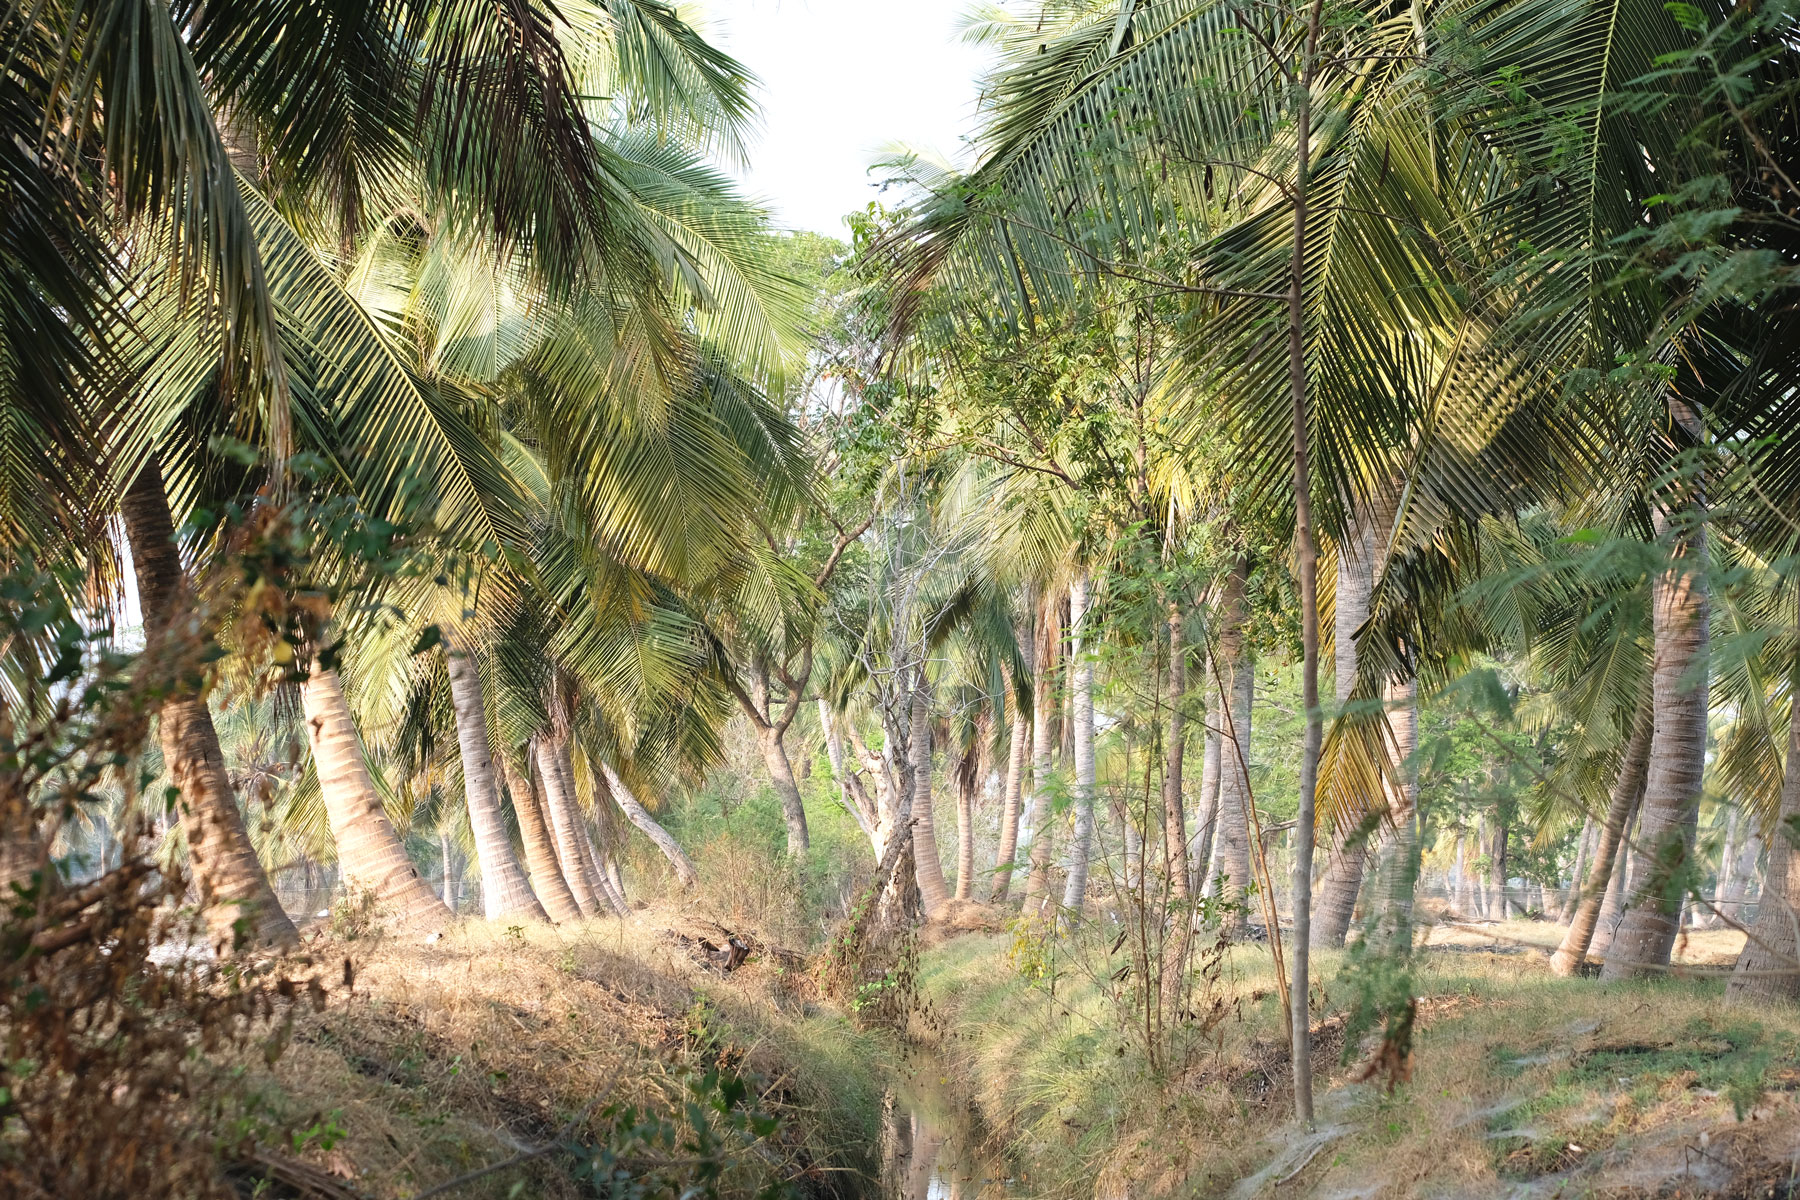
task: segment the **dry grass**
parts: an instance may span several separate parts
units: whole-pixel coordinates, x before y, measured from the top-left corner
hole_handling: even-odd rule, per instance
[[[300,1022],[289,1050],[273,1067],[245,1063],[249,1098],[239,1121],[320,1128],[302,1157],[355,1182],[368,1196],[397,1199],[550,1140],[599,1098],[578,1136],[604,1140],[608,1119],[599,1114],[612,1102],[677,1113],[687,1081],[710,1067],[743,1073],[754,1081],[765,1109],[783,1118],[774,1155],[754,1155],[739,1183],[749,1191],[774,1176],[790,1176],[815,1195],[842,1194],[845,1182],[867,1173],[880,1092],[874,1079],[884,1056],[878,1044],[851,1033],[837,1016],[814,1010],[792,972],[756,958],[727,978],[694,962],[664,931],[681,923],[673,913],[651,908],[630,920],[522,929],[468,921],[434,945],[342,943],[325,948],[357,962],[356,997]],[[458,1191],[458,1197],[507,1196],[522,1178],[525,1195],[562,1198],[585,1194],[567,1178],[567,1160],[550,1156]]]
[[[1298,1137],[1290,1121],[1289,1062],[1265,946],[1234,947],[1222,986],[1234,1011],[1208,1046],[1190,1046],[1179,1070],[1157,1086],[1121,1032],[1119,1009],[1092,971],[1032,983],[1007,968],[1007,936],[961,937],[926,954],[920,980],[943,1026],[943,1075],[964,1085],[991,1146],[1031,1175],[1034,1195],[1078,1197],[1306,1194],[1339,1197],[1409,1196],[1763,1194],[1800,1149],[1800,1116],[1788,1093],[1800,1087],[1800,1013],[1726,1009],[1716,977],[1612,984],[1552,977],[1543,951],[1561,936],[1555,925],[1522,921],[1471,930],[1437,927],[1413,977],[1420,1001],[1412,1080],[1390,1096],[1376,1085],[1351,1082],[1367,1044],[1343,1059],[1341,954],[1315,955],[1319,1137]],[[1718,962],[1743,935],[1710,933],[1690,937],[1681,957],[1689,963]]]

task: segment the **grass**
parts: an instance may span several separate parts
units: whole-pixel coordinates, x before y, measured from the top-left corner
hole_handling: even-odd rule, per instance
[[[887,1050],[812,1002],[806,979],[755,960],[726,978],[697,965],[661,931],[680,918],[654,907],[625,922],[603,921],[556,929],[464,922],[435,945],[330,943],[320,953],[350,956],[356,971],[355,998],[301,1019],[280,1059],[241,1061],[243,1104],[219,1122],[222,1141],[275,1129],[295,1131],[292,1150],[315,1166],[352,1180],[370,1197],[401,1200],[462,1173],[555,1139],[572,1124],[574,1138],[597,1146],[617,1143],[632,1113],[608,1112],[610,1105],[666,1115],[680,1125],[694,1093],[710,1069],[747,1078],[753,1103],[782,1122],[761,1149],[737,1153],[722,1190],[749,1195],[776,1178],[797,1181],[803,1192],[823,1196],[853,1194],[878,1168],[873,1158]],[[571,1180],[571,1156],[549,1155],[457,1190],[458,1197],[571,1197],[590,1194]]]
[[[1392,1093],[1354,1078],[1370,1044],[1342,1056],[1342,1019],[1350,991],[1342,953],[1315,954],[1314,1009],[1320,1138],[1297,1138],[1290,1120],[1289,1058],[1266,947],[1234,946],[1207,1001],[1224,1005],[1227,1016],[1204,1036],[1177,1037],[1161,1080],[1154,1078],[1131,1028],[1130,984],[1105,970],[1107,943],[1074,941],[1055,970],[1033,980],[1008,966],[1020,958],[1009,935],[965,936],[926,953],[920,983],[936,1020],[945,1076],[965,1086],[990,1144],[1045,1197],[1225,1195],[1262,1170],[1262,1190],[1333,1195],[1493,1194],[1534,1180],[1569,1185],[1568,1196],[1641,1186],[1647,1195],[1697,1169],[1704,1144],[1715,1174],[1705,1191],[1761,1187],[1786,1160],[1776,1149],[1800,1131],[1788,1091],[1800,1085],[1800,1012],[1726,1009],[1720,979],[1670,977],[1616,984],[1551,976],[1540,948],[1561,938],[1553,923],[1517,921],[1484,928],[1495,953],[1470,944],[1473,934],[1441,926],[1419,959],[1412,982],[1421,1000],[1410,1079]],[[1716,961],[1741,934],[1690,938],[1688,961]]]

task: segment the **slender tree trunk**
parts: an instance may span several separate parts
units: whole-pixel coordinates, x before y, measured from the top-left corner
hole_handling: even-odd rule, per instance
[[[1170,603],[1168,623],[1170,657],[1168,674],[1169,714],[1164,749],[1163,810],[1165,857],[1164,870],[1173,927],[1165,942],[1165,961],[1161,970],[1162,1008],[1165,1019],[1174,1019],[1181,999],[1195,927],[1194,915],[1186,902],[1191,894],[1183,780],[1185,743],[1186,663],[1187,650],[1183,620],[1178,604]]]
[[[199,893],[207,926],[214,942],[229,950],[241,940],[250,945],[290,946],[298,943],[298,931],[279,903],[252,844],[225,763],[221,744],[203,691],[180,684],[164,698],[159,709],[159,739],[169,780],[179,793],[178,809],[189,852],[193,881]],[[181,563],[158,460],[153,455],[127,491],[120,506],[136,574],[147,645],[153,648],[200,631],[188,628],[194,616],[192,592]],[[35,859],[27,847],[12,857]]]
[[[599,915],[608,899],[583,847],[586,837],[576,790],[567,736],[544,730],[534,740],[534,754],[543,788],[546,811],[563,875],[582,914],[589,917]]]
[[[518,822],[531,886],[552,921],[561,924],[577,921],[584,915],[563,873],[556,851],[554,835],[530,783],[514,769],[509,761],[502,757],[499,762]]]
[[[1758,865],[1763,855],[1764,843],[1754,819],[1746,814],[1740,817],[1740,832],[1735,850],[1730,879],[1724,892],[1717,902],[1722,918],[1717,920],[1718,925],[1724,926],[1727,919],[1740,925],[1748,923],[1748,909],[1755,899],[1755,890],[1758,878]],[[1779,853],[1771,853],[1771,859],[1779,859]],[[1785,825],[1781,836],[1785,839]]]
[[[1054,840],[1050,796],[1051,756],[1050,720],[1055,703],[1053,684],[1057,644],[1060,639],[1059,621],[1052,609],[1040,609],[1036,659],[1034,666],[1036,676],[1032,724],[1031,789],[1025,809],[1029,858],[1023,914],[1037,918],[1048,899]]]
[[[1251,873],[1249,808],[1252,800],[1248,771],[1254,696],[1254,663],[1246,629],[1249,562],[1241,557],[1227,576],[1220,602],[1217,659],[1227,697],[1221,724],[1221,759],[1215,857],[1218,878],[1213,885],[1219,898],[1238,907],[1229,918],[1230,929],[1240,933],[1247,925],[1246,899]]]
[[[1630,881],[1635,855],[1632,848],[1637,839],[1637,829],[1641,819],[1641,790],[1638,801],[1627,820],[1625,837],[1621,839],[1615,860],[1611,879],[1599,912],[1595,931],[1590,941],[1588,952],[1591,957],[1604,957],[1616,932],[1630,886]]]
[[[1642,810],[1643,880],[1633,880],[1633,896],[1608,951],[1601,978],[1610,980],[1631,977],[1668,964],[1676,933],[1680,893],[1689,871],[1705,762],[1708,703],[1709,599],[1705,575],[1706,533],[1699,525],[1675,539],[1671,564],[1652,584],[1652,622],[1655,647],[1652,678],[1656,716]],[[1653,512],[1660,537],[1670,534],[1669,522],[1659,506]]]
[[[1800,828],[1800,688],[1791,689],[1790,730],[1774,836],[1767,840],[1768,860],[1757,914],[1726,990],[1728,1001],[1792,1001],[1800,998],[1800,916],[1795,907],[1800,901],[1800,847],[1796,846],[1796,830]]]
[[[1191,872],[1190,889],[1199,895],[1211,896],[1216,872],[1211,869],[1216,850],[1222,754],[1221,713],[1225,702],[1215,683],[1212,657],[1210,652],[1205,660],[1202,692],[1207,698],[1200,791],[1194,833],[1188,852]]]
[[[1096,776],[1094,737],[1092,634],[1090,630],[1089,578],[1084,568],[1078,568],[1070,583],[1071,635],[1071,686],[1073,714],[1073,751],[1076,780],[1074,828],[1062,905],[1069,913],[1079,913],[1084,903],[1095,822]]]
[[[1319,623],[1317,595],[1317,543],[1312,523],[1310,488],[1310,424],[1306,354],[1306,270],[1312,109],[1311,95],[1318,62],[1318,44],[1323,15],[1323,0],[1312,0],[1295,90],[1296,167],[1293,193],[1293,238],[1288,305],[1289,380],[1292,404],[1293,495],[1296,521],[1295,538],[1302,636],[1302,700],[1305,722],[1294,845],[1292,913],[1294,926],[1290,988],[1290,1028],[1296,1119],[1309,1129],[1314,1121],[1310,1021],[1310,968],[1312,873],[1316,833],[1316,785],[1323,735],[1318,683]]]
[[[532,890],[513,850],[498,802],[479,671],[471,653],[445,641],[453,709],[463,769],[464,791],[482,877],[485,914],[490,921],[514,916],[535,920],[549,920],[546,912]]]
[[[970,746],[967,758],[974,760],[961,763],[956,774],[958,793],[958,831],[955,897],[960,900],[972,900],[974,865],[974,822],[975,794],[981,772],[979,746]]]
[[[1457,881],[1454,908],[1458,915],[1468,919],[1478,915],[1474,910],[1474,891],[1472,885],[1472,867],[1468,859],[1467,850],[1470,838],[1465,832],[1457,837],[1456,859],[1457,867]]]
[[[1596,826],[1593,817],[1589,816],[1585,820],[1576,845],[1576,853],[1569,878],[1568,888],[1563,900],[1557,922],[1566,927],[1571,924],[1578,905],[1584,872],[1590,857],[1590,843],[1594,840]]]
[[[1598,926],[1605,897],[1611,889],[1629,823],[1643,793],[1650,750],[1653,715],[1647,704],[1639,711],[1610,800],[1589,873],[1564,938],[1551,960],[1552,971],[1561,976],[1575,975],[1586,958]]]
[[[913,777],[912,821],[916,876],[923,912],[928,920],[940,916],[949,899],[936,838],[931,774],[932,756],[930,715],[931,689],[921,663],[911,701],[910,767]]]
[[[340,878],[348,890],[371,893],[379,910],[398,925],[441,927],[454,918],[452,912],[432,891],[407,854],[369,774],[358,734],[337,672],[316,668],[302,686],[302,702],[309,743],[338,856]]]
[[[601,781],[609,791],[615,803],[628,820],[648,836],[671,865],[682,887],[690,887],[698,881],[697,873],[691,861],[677,841],[645,808],[609,765],[601,764]]]
[[[785,745],[783,730],[775,725],[764,722],[757,725],[758,744],[780,801],[787,830],[787,849],[791,856],[802,856],[810,849],[810,839],[803,802]]]
[[[866,806],[866,797],[860,788],[854,784],[842,734],[838,728],[828,702],[823,696],[816,701],[822,730],[825,736],[829,761],[839,787],[840,803],[856,822],[864,835],[872,840],[875,836],[875,814]]]
[[[1509,872],[1508,854],[1509,826],[1497,812],[1490,854],[1490,874],[1491,888],[1489,910],[1491,919],[1503,921],[1509,918],[1508,876]]]
[[[451,913],[455,913],[458,903],[458,890],[456,886],[454,862],[454,850],[448,828],[441,823],[438,831],[440,854],[443,874],[441,899],[444,905]]]
[[[1182,617],[1178,606],[1171,603],[1168,620],[1170,658],[1168,671],[1169,713],[1164,750],[1163,807],[1166,876],[1171,895],[1184,901],[1189,894],[1188,840],[1185,821],[1183,779],[1185,741],[1186,649]]]
[[[621,874],[609,872],[604,857],[590,835],[584,821],[577,828],[578,854],[595,891],[616,916],[622,919],[631,917],[632,910],[625,893]]]
[[[1031,749],[1031,719],[1015,701],[1013,706],[1007,770],[1003,792],[1004,800],[994,882],[990,894],[990,903],[1001,903],[1007,898],[1018,849],[1025,768]],[[1031,662],[1030,649],[1023,647],[1028,669]]]

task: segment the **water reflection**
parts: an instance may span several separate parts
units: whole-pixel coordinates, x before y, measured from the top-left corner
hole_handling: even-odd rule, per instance
[[[983,1154],[975,1116],[966,1103],[960,1105],[942,1092],[917,1079],[904,1088],[889,1091],[884,1101],[882,1150],[884,1195],[892,1200],[996,1200],[1013,1195],[1013,1182],[1002,1165]]]

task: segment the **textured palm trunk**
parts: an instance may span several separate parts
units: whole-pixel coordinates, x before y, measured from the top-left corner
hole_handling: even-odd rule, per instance
[[[781,802],[787,833],[787,851],[792,856],[803,856],[810,848],[810,839],[803,802],[785,745],[783,730],[773,725],[764,724],[757,728],[758,743],[775,790]]]
[[[1335,699],[1340,706],[1349,700],[1356,683],[1359,664],[1357,633],[1369,618],[1373,589],[1376,581],[1374,523],[1367,514],[1358,516],[1338,553],[1334,607],[1334,651]],[[1314,948],[1341,948],[1352,923],[1367,858],[1367,827],[1352,818],[1334,839],[1312,920],[1311,943]],[[1376,796],[1361,797],[1362,807],[1372,809],[1379,805]]]
[[[251,945],[296,945],[298,932],[277,900],[249,836],[225,763],[220,742],[204,693],[180,685],[160,704],[159,739],[169,780],[179,793],[180,819],[189,850],[192,875],[202,903],[207,926],[215,942],[229,948],[242,939]],[[147,643],[151,647],[178,635],[182,624],[192,620],[192,594],[181,562],[158,460],[152,456],[124,496],[121,511],[135,569]]]
[[[1507,884],[1509,869],[1507,853],[1509,838],[1509,826],[1497,816],[1489,850],[1490,869],[1489,874],[1490,888],[1488,906],[1490,919],[1504,921],[1509,916],[1508,907]]]
[[[1054,839],[1050,811],[1051,742],[1050,722],[1053,706],[1054,651],[1058,632],[1058,621],[1049,611],[1040,610],[1040,627],[1037,638],[1037,656],[1034,663],[1035,687],[1032,723],[1031,786],[1025,809],[1026,840],[1029,858],[1023,914],[1038,918],[1048,900]]]
[[[358,734],[337,672],[316,668],[300,689],[308,738],[338,857],[340,876],[347,889],[372,894],[380,911],[402,926],[442,926],[454,918],[452,912],[432,891],[407,854],[369,774]]]
[[[608,900],[582,846],[587,839],[578,801],[567,737],[543,730],[534,740],[533,747],[539,778],[542,782],[546,812],[563,876],[582,914],[591,917],[601,913]]]
[[[1403,683],[1391,683],[1384,695],[1400,777],[1399,785],[1392,788],[1388,801],[1394,834],[1383,843],[1378,874],[1381,887],[1381,935],[1390,943],[1410,937],[1414,890],[1418,872],[1419,823],[1417,770],[1412,760],[1417,746],[1418,716],[1416,682],[1410,679]]]
[[[931,692],[921,664],[911,700],[910,765],[913,782],[912,818],[916,876],[922,908],[927,920],[941,915],[949,897],[936,839],[931,773],[932,750],[930,720]]]
[[[1608,893],[1617,894],[1615,874],[1619,867],[1630,822],[1644,792],[1654,717],[1649,706],[1643,706],[1638,715],[1624,755],[1586,881],[1580,885],[1580,896],[1561,944],[1550,960],[1553,972],[1564,977],[1576,974],[1591,948]]]
[[[1800,847],[1796,847],[1793,832],[1800,827],[1800,693],[1790,706],[1790,730],[1775,834],[1767,843],[1768,862],[1756,920],[1751,926],[1727,988],[1728,1001],[1792,1001],[1800,999],[1800,915],[1795,906],[1800,900]]]
[[[989,897],[991,903],[1001,903],[1007,899],[1017,855],[1023,800],[1024,775],[1031,748],[1031,720],[1015,702],[1011,723],[1007,769],[1003,789],[1003,808],[994,878]],[[1027,666],[1030,660],[1027,651]]]
[[[1652,683],[1655,722],[1642,808],[1640,837],[1645,867],[1642,879],[1632,880],[1632,897],[1608,951],[1601,978],[1611,980],[1644,974],[1667,965],[1678,929],[1680,890],[1691,860],[1705,762],[1708,704],[1709,602],[1704,563],[1707,553],[1705,528],[1698,527],[1675,538],[1673,560],[1652,585],[1652,613],[1654,650]],[[1653,513],[1659,537],[1669,534],[1668,523],[1660,508]]]
[[[491,920],[513,917],[547,921],[549,917],[533,891],[513,850],[499,805],[485,713],[484,694],[477,666],[470,651],[456,647],[446,638],[445,644],[454,717],[462,762],[465,799],[481,874],[485,916]]]
[[[533,786],[503,757],[500,762],[519,827],[532,889],[552,921],[561,924],[577,921],[584,915],[564,875],[557,855],[554,836]]]
[[[1228,924],[1239,933],[1247,926],[1246,890],[1251,876],[1249,808],[1252,800],[1248,769],[1254,697],[1254,661],[1246,631],[1248,562],[1241,558],[1228,576],[1220,604],[1218,646],[1219,668],[1228,697],[1223,715],[1218,809],[1215,895],[1236,907]]]
[[[1085,570],[1077,570],[1070,585],[1071,637],[1071,685],[1073,728],[1073,754],[1076,779],[1074,827],[1061,906],[1070,913],[1079,913],[1085,897],[1095,822],[1096,784],[1095,734],[1093,693],[1094,671],[1091,652],[1090,605],[1090,583]]]
[[[670,864],[684,889],[697,883],[698,875],[690,859],[674,837],[654,818],[609,765],[602,764],[602,782],[623,815],[652,841]]]
[[[973,745],[956,773],[958,826],[955,898],[959,900],[972,900],[975,850],[975,795],[982,773],[979,748]]]
[[[1613,945],[1613,936],[1618,930],[1618,919],[1625,911],[1625,896],[1631,895],[1631,876],[1636,859],[1630,849],[1638,837],[1638,821],[1643,814],[1643,796],[1641,792],[1625,826],[1625,836],[1618,845],[1618,855],[1613,862],[1613,881],[1607,885],[1606,900],[1600,902],[1600,917],[1593,928],[1593,939],[1588,940],[1588,957],[1606,957],[1607,946]]]

